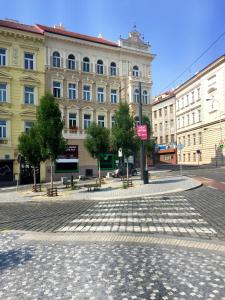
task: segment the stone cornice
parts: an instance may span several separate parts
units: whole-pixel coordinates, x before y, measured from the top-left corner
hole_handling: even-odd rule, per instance
[[[41,36],[37,34],[33,33],[28,33],[28,32],[10,29],[8,28],[7,30],[0,27],[0,35],[1,35],[7,38],[21,38],[21,39],[35,42],[44,43],[44,37]]]

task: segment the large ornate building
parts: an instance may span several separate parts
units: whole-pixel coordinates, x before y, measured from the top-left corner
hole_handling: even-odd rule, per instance
[[[144,42],[136,30],[132,31],[127,39],[120,39],[118,43],[111,42],[101,37],[92,37],[71,32],[60,26],[50,27],[37,25],[39,29],[43,30],[45,38],[45,87],[46,91],[50,91],[59,102],[65,125],[63,135],[68,141],[70,156],[66,153],[64,157],[58,159],[55,170],[58,176],[62,176],[63,172],[75,172],[79,170],[79,174],[95,175],[97,171],[96,161],[92,159],[84,147],[85,131],[88,126],[94,121],[100,125],[111,128],[113,124],[114,113],[117,108],[120,101],[128,101],[131,109],[134,115],[138,114],[139,91],[138,87],[140,81],[142,85],[143,113],[150,116],[150,99],[152,82],[151,77],[151,62],[154,57],[150,52],[149,45]]]
[[[0,21],[0,181],[5,180],[10,181],[14,180],[15,174],[19,172],[19,167],[17,163],[17,157],[18,153],[17,148],[18,142],[18,138],[21,133],[29,128],[36,118],[36,109],[40,98],[44,93],[44,37],[41,30],[34,26],[27,26],[11,20],[12,21]],[[26,180],[27,170],[22,169],[22,179]],[[41,173],[42,180],[46,177],[44,167]]]
[[[225,75],[225,56],[223,55],[214,61],[180,86],[175,90],[176,98],[176,111],[177,133],[177,142],[184,145],[182,152],[178,157],[178,162],[183,162],[183,164],[205,164],[224,165],[224,152],[223,148],[225,143]]]
[[[41,25],[30,26],[7,20],[8,21],[0,21],[0,169],[0,174],[4,174],[2,178],[13,180],[18,171],[17,158],[18,153],[17,148],[19,134],[28,129],[36,118],[36,110],[40,98],[46,91],[50,91],[59,103],[65,125],[63,133],[68,143],[68,150],[57,160],[55,168],[55,179],[61,177],[64,173],[71,174],[77,173],[85,175],[95,175],[97,171],[96,161],[92,159],[85,149],[83,144],[85,137],[85,129],[94,121],[103,126],[112,127],[114,115],[120,101],[127,101],[134,116],[138,115],[139,91],[139,81],[142,85],[143,114],[150,116],[150,102],[152,81],[151,76],[151,63],[154,57],[150,50],[150,46],[143,41],[139,32],[134,29],[126,39],[121,38],[116,44],[101,37],[93,37],[68,31],[61,26],[48,27]],[[49,169],[42,166],[41,179],[48,179]]]

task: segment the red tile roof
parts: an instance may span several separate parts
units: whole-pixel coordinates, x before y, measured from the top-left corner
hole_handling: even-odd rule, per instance
[[[94,37],[77,33],[69,31],[68,31],[64,29],[55,28],[37,24],[36,27],[45,32],[54,33],[52,34],[57,34],[74,38],[87,41],[103,44],[109,46],[115,47],[119,47],[118,44],[104,39],[102,38]]]
[[[4,20],[0,20],[0,26],[12,29],[14,29],[28,32],[40,34],[43,34],[43,30],[42,30],[36,26],[27,25],[12,21]]]

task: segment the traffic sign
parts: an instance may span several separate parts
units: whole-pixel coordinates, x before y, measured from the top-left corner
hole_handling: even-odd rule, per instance
[[[220,144],[219,147],[220,149],[224,149],[224,144]]]

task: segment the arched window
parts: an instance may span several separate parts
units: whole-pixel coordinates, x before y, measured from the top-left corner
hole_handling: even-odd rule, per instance
[[[72,54],[71,53],[68,57],[68,59],[67,63],[68,69],[75,70],[75,56]]]
[[[117,74],[116,69],[116,63],[115,62],[111,62],[110,67],[110,75],[112,76],[116,76],[117,75],[116,72]]]
[[[143,99],[142,97],[143,101],[143,104],[148,104],[148,93],[145,89],[143,92]]]
[[[139,95],[139,91],[140,90],[136,89],[134,91],[134,103],[139,103],[140,98]]]
[[[134,65],[136,66],[133,66],[132,75],[136,77],[140,76],[139,75],[139,70],[138,66]]]
[[[103,74],[103,61],[102,60],[98,60],[97,63],[97,74]]]
[[[54,53],[53,51],[52,59],[52,63],[53,67],[55,67],[60,68],[61,66],[61,60],[59,52],[55,51]]]
[[[90,72],[90,61],[88,57],[84,57],[86,58],[83,58],[83,69],[82,67],[83,71],[84,72]]]

